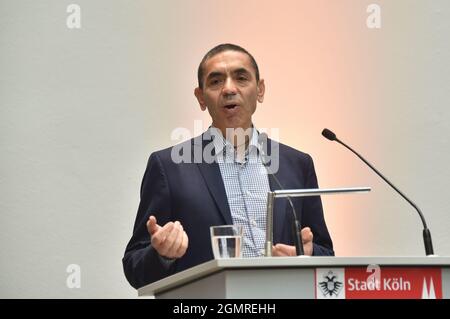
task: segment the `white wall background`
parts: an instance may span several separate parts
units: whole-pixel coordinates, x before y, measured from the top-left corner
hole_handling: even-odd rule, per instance
[[[82,7],[82,29],[73,31],[66,27],[68,1],[52,1],[0,0],[0,298],[134,298],[137,294],[127,283],[122,271],[121,258],[131,232],[138,204],[140,182],[150,152],[171,145],[170,134],[175,126],[192,126],[191,109],[197,107],[192,92],[196,79],[195,69],[208,44],[178,49],[176,36],[183,27],[172,13],[177,10],[178,1],[76,1]],[[417,90],[392,92],[388,84],[378,93],[396,97],[395,101],[386,99],[375,112],[384,122],[378,127],[368,125],[370,141],[376,140],[384,155],[370,153],[370,144],[358,146],[389,176],[395,176],[396,185],[406,185],[406,192],[423,208],[432,231],[436,253],[450,256],[449,172],[450,120],[450,54],[448,36],[450,29],[449,1],[431,1],[427,11],[416,13],[418,21],[438,10],[437,20],[427,22],[427,32],[420,39],[436,38],[431,47],[424,43],[423,52],[410,52],[402,58],[402,65],[392,65],[385,80],[395,79],[397,67],[403,70],[414,69],[419,57],[428,56]],[[368,184],[382,190],[365,203],[355,199],[354,207],[361,211],[369,203],[376,215],[366,219],[359,217],[360,227],[346,237],[332,227],[338,217],[330,217],[330,230],[346,255],[422,255],[421,229],[414,212],[349,154],[329,144],[324,152],[315,151],[318,174],[323,186],[339,185],[346,179],[327,179],[327,171],[352,169],[361,170],[361,180],[351,180],[347,184]],[[66,285],[66,267],[73,263],[81,266],[81,289],[69,289]],[[360,242],[359,251],[347,252],[343,239]],[[349,163],[349,167],[333,168],[330,157]],[[184,85],[179,88],[180,66],[193,72],[183,75]],[[413,41],[417,34],[405,32],[401,38]],[[182,60],[192,52],[200,52],[195,59]],[[176,96],[177,89],[184,93]]]

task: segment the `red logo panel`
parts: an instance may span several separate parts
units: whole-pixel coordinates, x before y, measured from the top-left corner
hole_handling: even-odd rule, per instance
[[[380,272],[368,272],[366,268],[345,268],[345,299],[359,299],[363,298],[368,299],[372,298],[389,299],[442,299],[442,289],[441,268],[412,268],[390,267],[381,267]]]

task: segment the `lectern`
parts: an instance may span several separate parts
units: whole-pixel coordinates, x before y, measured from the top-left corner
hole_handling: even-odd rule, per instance
[[[299,257],[276,257],[254,258],[219,259],[212,260],[138,289],[139,296],[149,296],[153,295],[157,298],[181,298],[186,299],[205,298],[269,298],[300,298],[304,299],[341,298],[353,299],[364,298],[450,298],[450,257]]]

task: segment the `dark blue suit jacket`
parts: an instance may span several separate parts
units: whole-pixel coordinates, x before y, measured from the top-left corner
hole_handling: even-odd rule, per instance
[[[209,226],[233,223],[218,163],[174,163],[171,158],[172,147],[151,154],[141,186],[141,199],[134,227],[133,235],[128,244],[122,261],[126,278],[133,287],[138,288],[183,270],[213,259],[209,230]],[[312,159],[309,155],[282,144],[269,140],[268,149],[275,145],[279,146],[279,169],[276,175],[285,189],[319,188]],[[146,223],[150,215],[155,215],[160,226],[170,221],[180,221],[189,238],[189,245],[185,255],[168,266],[163,261],[151,245]],[[313,255],[334,255],[332,242],[324,220],[320,197],[291,198],[303,227],[310,227],[314,235],[313,244]],[[292,231],[292,214],[286,200],[278,199],[274,206],[274,243],[293,244]],[[203,150],[210,141],[203,135],[180,144],[184,150],[191,153],[193,162],[193,154]],[[272,190],[279,189],[270,176],[269,183]]]

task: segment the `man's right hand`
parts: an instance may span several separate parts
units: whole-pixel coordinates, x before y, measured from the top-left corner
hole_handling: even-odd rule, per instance
[[[161,256],[172,259],[182,257],[185,253],[187,249],[188,245],[188,237],[182,226],[179,221],[173,222],[169,222],[162,226],[158,225],[155,216],[150,216],[147,222],[147,229],[151,237],[151,244]]]

